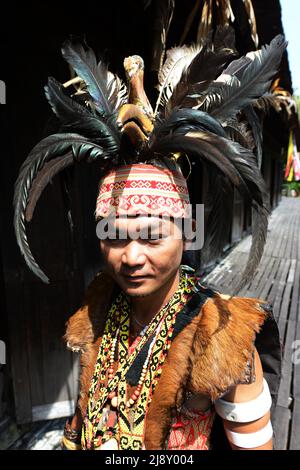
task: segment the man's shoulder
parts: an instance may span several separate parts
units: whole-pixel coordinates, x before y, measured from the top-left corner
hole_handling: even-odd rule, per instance
[[[258,332],[260,327],[269,316],[272,316],[272,305],[266,301],[257,297],[237,296],[232,296],[219,290],[214,286],[200,280],[196,284],[194,299],[190,301],[191,305],[198,303],[199,307],[199,321],[205,317],[212,327],[219,325],[218,332],[233,323],[240,326],[244,325]]]
[[[264,307],[267,303],[257,298],[230,296],[213,289],[213,295],[209,296],[199,312],[197,329],[195,335],[193,347],[194,353],[194,358],[191,377],[193,388],[209,394],[213,400],[217,398],[229,388],[242,382],[245,378],[246,366],[254,351],[256,338],[269,313]]]
[[[87,288],[82,306],[68,319],[66,326],[66,333],[64,338],[67,343],[68,348],[74,351],[84,351],[87,345],[95,343],[101,334],[105,323],[106,315],[115,286],[115,282],[110,276],[103,272],[99,272],[92,281]]]

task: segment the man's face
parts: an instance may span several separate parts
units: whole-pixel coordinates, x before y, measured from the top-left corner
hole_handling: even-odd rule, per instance
[[[117,238],[100,239],[100,246],[108,272],[114,279],[125,293],[131,296],[146,296],[158,291],[170,280],[176,275],[182,258],[183,244],[181,228],[171,220],[157,217],[138,216],[125,218],[115,218],[113,224]]]

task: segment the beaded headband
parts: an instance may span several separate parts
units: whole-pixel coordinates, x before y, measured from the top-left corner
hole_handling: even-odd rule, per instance
[[[146,164],[133,164],[122,166],[110,172],[100,181],[99,190],[99,194],[97,199],[95,215],[97,219],[111,215],[135,215],[139,214],[171,216],[177,218],[188,218],[190,215],[190,203],[187,185],[186,181],[180,171],[165,169],[157,166]]]

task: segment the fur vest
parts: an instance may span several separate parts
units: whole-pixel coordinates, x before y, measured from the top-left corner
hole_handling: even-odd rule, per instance
[[[244,381],[247,363],[253,351],[254,343],[260,352],[270,340],[270,333],[276,343],[271,362],[268,358],[262,363],[267,362],[271,381],[271,391],[274,395],[278,386],[280,363],[280,356],[278,334],[269,304],[259,299],[243,297],[229,297],[201,285],[198,307],[184,327],[179,332],[172,343],[164,363],[161,376],[157,385],[146,416],[145,446],[147,450],[162,449],[171,423],[172,409],[180,407],[183,403],[185,390],[209,396],[212,402],[222,395],[232,386]],[[106,315],[117,287],[111,277],[104,273],[99,273],[88,287],[83,305],[68,321],[65,337],[69,349],[81,353],[80,393],[77,408],[79,422],[81,422],[86,410],[89,389],[101,340],[101,336],[105,325]],[[255,344],[256,335],[261,331],[264,324],[268,324],[269,335],[263,334],[264,340]]]

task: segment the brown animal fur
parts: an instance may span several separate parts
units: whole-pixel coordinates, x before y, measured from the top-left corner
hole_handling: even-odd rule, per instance
[[[213,401],[228,390],[232,386],[243,380],[247,362],[253,350],[253,344],[255,336],[265,319],[265,312],[259,306],[260,301],[256,299],[234,297],[230,301],[222,299],[218,293],[216,296],[207,300],[198,315],[177,337],[170,348],[168,356],[164,363],[163,370],[149,409],[146,422],[145,445],[147,450],[162,449],[171,423],[171,409],[182,405],[183,391],[186,387],[191,392],[208,395]]]
[[[182,404],[184,388],[194,392],[208,395],[213,401],[224,393],[231,387],[243,380],[247,362],[252,352],[255,336],[266,318],[266,312],[259,306],[264,302],[259,299],[237,297],[227,298],[217,292],[213,298],[208,298],[197,315],[178,335],[174,340],[164,363],[162,372],[146,416],[145,447],[150,450],[162,449],[171,423],[171,411]],[[96,277],[89,287],[84,304],[69,320],[65,337],[70,348],[78,348],[82,351],[81,358],[80,397],[77,405],[81,411],[79,426],[85,413],[90,383],[93,374],[102,334],[114,284],[113,280],[107,275],[103,273]]]
[[[85,415],[88,397],[88,393],[101,340],[101,337],[105,324],[106,315],[114,286],[114,281],[107,275],[103,273],[97,275],[88,288],[85,297],[82,307],[68,320],[66,332],[64,338],[67,342],[67,347],[74,351],[81,351],[80,366],[81,366],[80,385],[80,396],[77,406],[81,410],[81,414]]]

